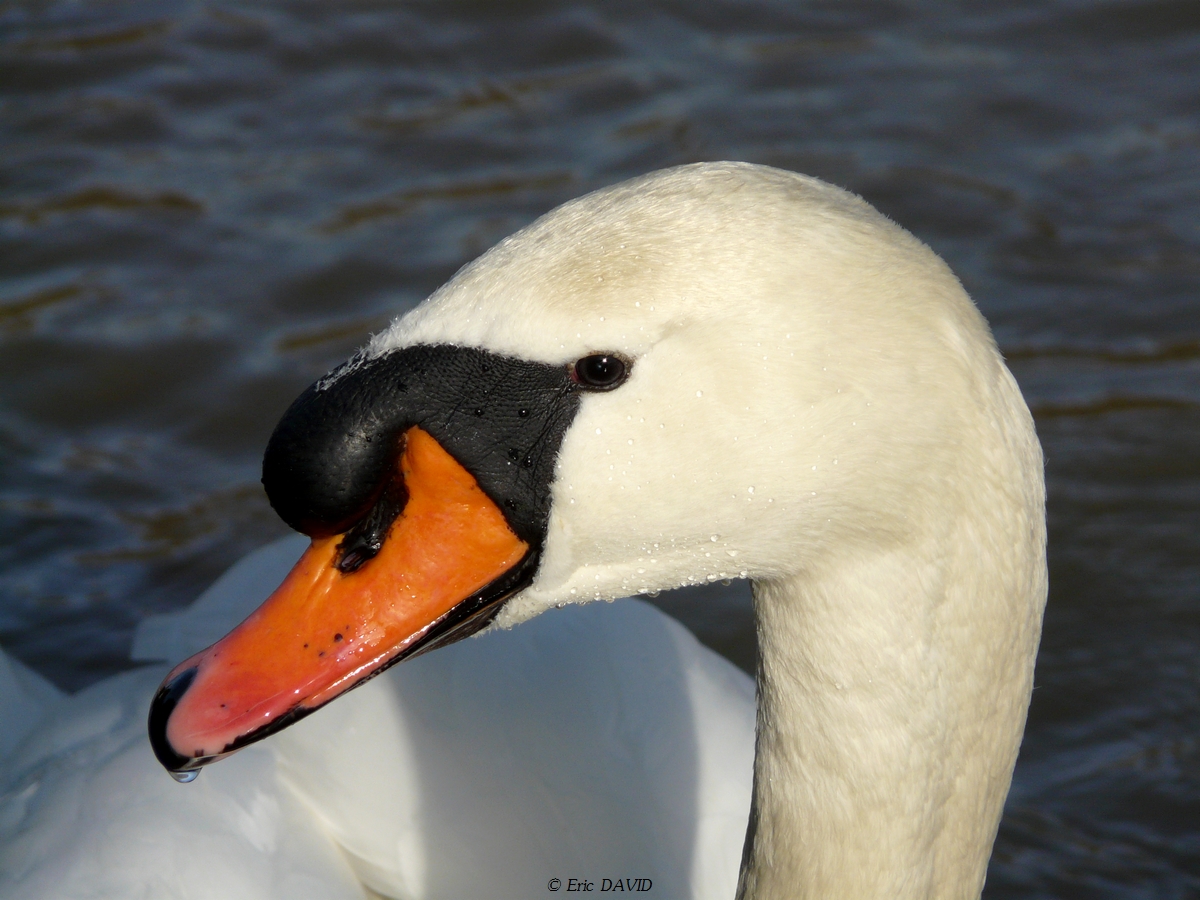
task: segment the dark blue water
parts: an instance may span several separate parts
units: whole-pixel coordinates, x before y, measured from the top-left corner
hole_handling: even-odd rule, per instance
[[[237,556],[282,532],[258,487],[258,457],[275,420],[296,392],[496,240],[567,198],[650,169],[694,160],[736,158],[808,172],[860,193],[944,255],[987,315],[1037,417],[1049,482],[1051,594],[1029,730],[989,877],[988,898],[1186,898],[1200,893],[1200,2],[1121,2],[939,2],[539,3],[353,2],[8,2],[0,5],[0,644],[70,690],[124,668],[132,627],[146,613],[181,606]],[[754,659],[749,607],[737,592],[705,611],[660,597],[708,642],[745,667]]]

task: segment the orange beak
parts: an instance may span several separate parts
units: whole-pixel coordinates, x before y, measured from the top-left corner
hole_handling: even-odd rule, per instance
[[[169,771],[193,770],[293,722],[385,669],[388,665],[483,626],[499,602],[521,586],[505,576],[526,569],[533,558],[529,544],[516,536],[498,507],[477,484],[475,479],[425,431],[410,427],[398,467],[409,497],[376,556],[352,572],[338,570],[339,537],[316,538],[277,590],[254,613],[222,640],[180,664],[170,673],[152,704],[150,728],[156,754]]]

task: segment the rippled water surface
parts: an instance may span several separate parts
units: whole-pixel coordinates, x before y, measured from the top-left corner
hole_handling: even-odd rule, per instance
[[[987,897],[1180,898],[1200,895],[1200,126],[1200,5],[1195,0],[1014,2],[464,3],[118,3],[0,3],[0,643],[70,690],[124,668],[132,627],[146,613],[181,606],[237,556],[282,532],[258,487],[258,457],[276,418],[299,390],[492,243],[563,200],[654,167],[730,157],[809,172],[860,193],[944,255],[987,315],[1036,415],[1049,477],[1051,598],[1026,742],[989,876]],[[666,594],[658,601],[741,666],[751,666],[754,652],[746,592],[730,590],[703,607]]]

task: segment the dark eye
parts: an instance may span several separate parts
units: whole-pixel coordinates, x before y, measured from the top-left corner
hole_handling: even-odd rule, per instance
[[[573,371],[573,379],[583,387],[595,390],[610,390],[620,385],[627,377],[628,365],[620,358],[611,354],[597,354],[582,358],[575,363]]]

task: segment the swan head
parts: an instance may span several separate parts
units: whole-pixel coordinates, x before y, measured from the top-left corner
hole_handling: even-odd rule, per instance
[[[368,357],[425,345],[467,346],[568,368],[596,353],[625,359],[628,375],[617,389],[585,393],[558,452],[541,562],[530,586],[504,603],[496,624],[513,625],[555,604],[618,597],[727,578],[772,579],[883,544],[906,541],[940,523],[919,521],[985,453],[997,399],[988,389],[1007,375],[982,317],[944,263],[921,243],[858,198],[815,179],[759,166],[725,163],[684,166],[638,178],[567,203],[495,246],[367,346]]]
[[[279,728],[399,660],[489,625],[510,627],[552,606],[740,577],[769,582],[867,560],[884,549],[937,540],[954,525],[952,511],[979,501],[981,478],[998,493],[1034,451],[1018,433],[1027,417],[983,320],[947,267],[925,246],[859,199],[815,179],[757,166],[722,162],[680,167],[638,178],[566,203],[491,249],[302,396],[281,423],[267,451],[263,478],[273,504],[288,523],[314,537],[313,547],[277,594],[229,638],[175,668],[150,712],[152,741],[168,769],[193,769]],[[304,674],[260,684],[257,661],[279,641],[305,645]],[[390,590],[413,598],[413,610],[378,617]],[[462,514],[459,520],[419,519],[418,501]],[[294,603],[273,617],[269,610],[282,591]],[[318,634],[338,636],[314,662]],[[421,570],[397,588],[393,569]],[[417,594],[441,591],[436,604],[423,607]],[[324,655],[342,660],[326,673]]]

